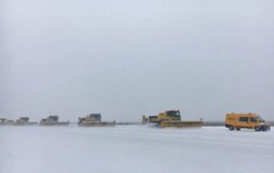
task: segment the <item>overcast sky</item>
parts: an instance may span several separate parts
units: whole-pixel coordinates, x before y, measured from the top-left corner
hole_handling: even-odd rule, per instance
[[[226,112],[256,112],[260,114],[266,119],[274,119],[274,0],[268,0],[211,0],[207,1],[201,0],[99,0],[0,0],[0,116],[14,119],[25,115],[30,116],[34,121],[50,114],[58,114],[64,120],[77,121],[78,116],[84,116],[93,112],[101,112],[104,120],[131,121],[140,121],[143,114],[154,114],[167,109],[180,109],[184,119],[198,120],[201,116],[205,120],[223,120]]]

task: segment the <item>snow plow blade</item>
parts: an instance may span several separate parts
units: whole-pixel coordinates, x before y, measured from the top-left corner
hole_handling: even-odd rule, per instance
[[[40,122],[39,125],[44,126],[65,126],[70,125],[70,122],[68,121],[65,121],[61,122]]]
[[[16,122],[12,125],[20,126],[23,125],[21,126],[26,125],[26,126],[29,125],[36,125],[39,123],[35,122]]]
[[[160,123],[160,127],[165,128],[171,127],[172,129],[172,127],[177,128],[197,128],[202,127],[202,123],[203,125],[202,121],[163,121]]]
[[[82,123],[78,123],[79,126],[90,127],[94,127],[109,126],[115,126],[115,122],[85,122],[87,123],[83,122]]]

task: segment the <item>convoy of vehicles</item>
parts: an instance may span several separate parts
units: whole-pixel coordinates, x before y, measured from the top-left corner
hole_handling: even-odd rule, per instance
[[[230,130],[236,130],[238,131],[242,129],[253,129],[256,131],[270,131],[270,124],[265,122],[258,114],[254,113],[228,113],[226,115],[224,125]],[[202,127],[203,123],[202,119],[199,121],[181,121],[181,114],[179,110],[168,110],[163,112],[162,112],[157,115],[149,116],[142,116],[142,124],[152,124],[156,127],[164,128],[169,127],[179,128],[196,127]],[[116,122],[114,121],[109,122],[107,121],[102,121],[102,117],[100,113],[93,113],[84,117],[79,117],[78,122],[78,126],[88,126],[92,127],[97,126],[115,126]],[[51,115],[46,118],[41,119],[39,125],[46,126],[52,126],[59,125],[61,126],[70,124],[70,121],[59,121],[59,116],[55,115]],[[21,117],[15,121],[4,118],[0,118],[0,125],[34,125],[38,122],[30,122],[28,117]],[[131,123],[118,123],[121,125],[133,124]]]

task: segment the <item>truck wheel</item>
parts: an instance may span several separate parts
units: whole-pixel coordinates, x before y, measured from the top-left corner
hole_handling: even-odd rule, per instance
[[[261,131],[261,127],[255,127],[255,131]]]
[[[234,127],[233,126],[229,126],[229,130],[233,131],[234,129]]]
[[[238,131],[240,131],[240,128],[235,129]]]

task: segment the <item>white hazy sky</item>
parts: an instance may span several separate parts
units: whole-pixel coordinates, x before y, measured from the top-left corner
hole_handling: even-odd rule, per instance
[[[211,0],[207,1],[201,0],[115,0],[76,0],[0,0],[0,116],[14,119],[23,115],[29,115],[34,121],[50,114],[58,114],[62,120],[68,119],[76,121],[79,116],[84,116],[92,112],[101,112],[104,120],[131,121],[139,121],[142,114],[154,114],[167,109],[180,109],[185,119],[223,120],[226,112],[258,112],[266,119],[274,120],[274,0]]]

